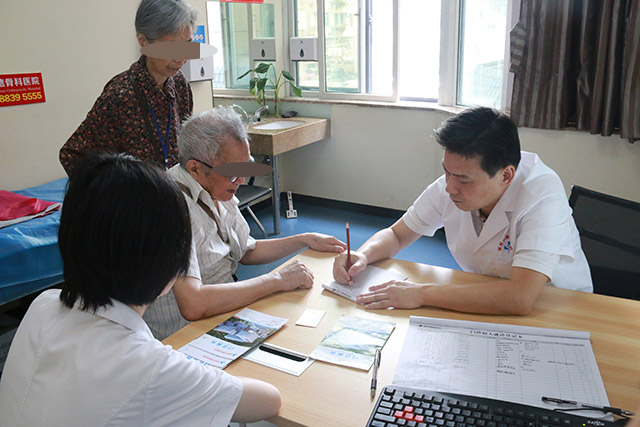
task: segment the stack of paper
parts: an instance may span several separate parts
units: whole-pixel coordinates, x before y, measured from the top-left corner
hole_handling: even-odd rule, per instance
[[[323,288],[351,300],[355,302],[358,295],[369,292],[369,287],[387,282],[392,280],[403,281],[408,277],[400,274],[377,267],[370,265],[353,278],[354,283],[350,285],[346,285],[333,281],[327,284],[322,284]]]
[[[524,326],[463,321],[412,316],[396,371],[393,384],[436,391],[479,396],[553,409],[558,407],[542,402],[541,396],[553,397],[600,405],[608,405],[608,400],[587,332],[528,327]]]

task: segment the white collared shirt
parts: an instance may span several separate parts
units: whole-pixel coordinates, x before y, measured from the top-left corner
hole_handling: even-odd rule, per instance
[[[167,172],[174,181],[183,185],[189,190],[189,195],[185,194],[190,214],[192,233],[192,247],[189,269],[186,276],[198,278],[205,284],[229,283],[234,281],[233,276],[240,260],[246,252],[255,248],[256,242],[250,235],[250,228],[238,208],[238,199],[234,197],[226,202],[217,201],[218,209],[208,192],[180,165],[176,165]],[[155,337],[161,340],[190,323],[181,316],[174,293],[171,291],[150,305],[145,313],[144,318]],[[214,216],[214,221],[198,203],[199,199],[205,204]]]
[[[60,290],[49,290],[42,293],[32,304],[21,323],[11,346],[0,382],[0,418],[3,426],[100,426],[104,425],[173,426],[226,426],[234,413],[242,394],[242,382],[221,370],[204,366],[154,339],[141,317],[131,307],[116,301],[94,313],[64,306],[59,299]]]
[[[560,178],[533,153],[523,152],[514,179],[494,208],[478,234],[471,212],[465,212],[456,207],[445,190],[446,184],[444,175],[432,183],[418,198],[401,219],[413,232],[432,237],[436,230],[444,226],[448,247],[462,270],[498,277],[509,278],[512,267],[523,267],[545,274],[554,286],[588,292],[593,291],[589,267],[581,247],[579,235]]]

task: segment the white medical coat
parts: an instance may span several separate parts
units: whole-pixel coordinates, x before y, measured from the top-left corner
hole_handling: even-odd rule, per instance
[[[522,152],[522,157],[513,180],[494,208],[478,236],[474,227],[471,214],[456,207],[445,190],[446,184],[444,175],[432,183],[418,198],[405,214],[402,219],[411,230],[422,235],[432,236],[438,228],[444,227],[448,246],[453,256],[463,270],[508,279],[512,267],[523,267],[548,275],[553,286],[589,292],[593,291],[589,267],[582,251],[578,232],[560,178],[533,153]],[[559,261],[550,265],[544,253],[559,255]],[[543,255],[536,259],[535,253]]]
[[[0,382],[0,425],[8,426],[227,426],[241,398],[243,386],[240,380],[218,369],[204,366],[154,339],[150,331],[140,316],[131,307],[114,300],[112,305],[99,308],[96,313],[80,310],[77,305],[70,310],[59,301],[60,290],[47,290],[34,300],[22,321],[11,346]]]

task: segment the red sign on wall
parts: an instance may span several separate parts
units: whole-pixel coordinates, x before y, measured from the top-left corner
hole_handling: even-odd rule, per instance
[[[42,73],[23,73],[21,74],[8,74],[0,75],[0,107],[15,105],[37,103],[42,103],[46,101],[45,96],[42,77]]]

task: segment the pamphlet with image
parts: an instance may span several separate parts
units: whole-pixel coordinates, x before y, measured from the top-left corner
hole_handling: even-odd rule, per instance
[[[194,359],[205,365],[213,366],[223,369],[230,363],[274,333],[287,323],[288,319],[271,316],[246,308],[196,339],[182,347],[178,350],[187,355],[188,359]]]
[[[382,348],[395,327],[396,323],[342,315],[336,324],[309,356],[314,359],[364,370],[369,370],[374,360],[376,351]]]

